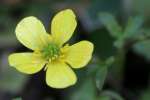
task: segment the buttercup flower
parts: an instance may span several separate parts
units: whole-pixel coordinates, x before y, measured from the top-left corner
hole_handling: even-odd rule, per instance
[[[18,40],[25,46],[30,49],[34,51],[32,52],[16,53],[10,55],[9,58],[9,64],[14,67],[19,71],[23,73],[29,74],[33,74],[38,72],[44,68],[46,72],[46,82],[50,87],[57,88],[65,88],[72,85],[76,83],[77,79],[75,74],[71,68],[81,68],[85,66],[90,60],[92,56],[93,48],[93,44],[90,42],[85,40],[70,46],[67,44],[65,44],[71,37],[77,25],[75,14],[69,8],[58,13],[53,19],[51,25],[51,34],[48,34],[45,29],[42,23],[37,18],[32,16],[24,18],[24,19],[20,21],[16,28],[15,32]]]

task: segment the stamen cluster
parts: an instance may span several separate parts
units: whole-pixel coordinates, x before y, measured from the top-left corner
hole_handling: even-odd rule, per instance
[[[43,57],[47,60],[53,60],[57,58],[60,54],[60,49],[57,45],[53,43],[49,43],[46,47],[44,47],[42,51]]]

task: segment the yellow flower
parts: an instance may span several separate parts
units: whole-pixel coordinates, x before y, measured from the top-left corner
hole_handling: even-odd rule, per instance
[[[32,16],[24,18],[24,19],[20,21],[15,30],[17,38],[23,45],[32,50],[34,51],[32,52],[18,53],[11,54],[9,57],[9,64],[14,67],[19,71],[28,74],[33,74],[38,72],[43,69],[43,66],[46,73],[46,82],[50,87],[57,88],[65,88],[67,87],[75,84],[77,80],[76,76],[72,69],[69,67],[76,68],[81,68],[85,66],[90,60],[92,56],[93,48],[93,44],[90,42],[85,40],[70,46],[68,44],[64,45],[71,37],[75,29],[77,24],[75,15],[72,10],[68,9],[67,9],[58,13],[53,19],[51,25],[51,34],[48,34],[45,29],[42,23],[36,18]]]

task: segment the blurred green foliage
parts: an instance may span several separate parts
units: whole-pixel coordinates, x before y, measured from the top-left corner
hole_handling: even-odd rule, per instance
[[[150,89],[149,88],[147,89],[146,90],[142,92],[140,99],[141,100],[149,100],[150,96]]]
[[[20,98],[14,98],[16,99],[12,99],[15,100],[23,100]]]
[[[5,69],[1,70],[0,75],[1,75],[0,80],[0,89],[6,91],[17,92],[21,91],[23,86],[25,85],[27,78],[28,77],[24,75],[20,73],[19,73],[14,69],[9,67],[5,67]]]

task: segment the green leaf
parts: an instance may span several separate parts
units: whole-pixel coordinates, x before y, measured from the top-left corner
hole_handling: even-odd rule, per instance
[[[100,13],[99,16],[101,21],[108,30],[113,37],[118,38],[122,35],[122,29],[115,19],[114,16],[110,15],[112,14],[106,13]]]
[[[144,22],[144,18],[141,16],[136,16],[134,17],[130,17],[128,21],[125,29],[123,35],[118,38],[114,43],[114,46],[118,48],[120,48],[124,47],[125,43],[128,43],[129,40],[130,42],[133,41],[141,39],[143,39],[142,29],[141,29]]]
[[[73,94],[70,94],[70,98],[71,97],[69,100],[95,100],[96,98],[96,90],[94,82],[93,82],[92,78],[87,78],[81,85],[79,88],[76,88],[76,92],[75,90]]]
[[[115,41],[114,42],[114,46],[118,48],[119,49],[123,48],[125,41],[123,38],[124,37],[121,37]]]
[[[148,37],[149,39],[150,35],[150,29],[148,28],[149,29],[146,28],[144,29],[142,29],[143,34],[141,34],[145,36],[143,37]]]
[[[108,67],[112,65],[114,62],[115,58],[112,56],[108,58],[108,60],[107,58],[105,62]]]
[[[150,40],[147,40],[143,41],[136,43],[133,47],[135,51],[149,60],[150,60]]]
[[[133,36],[138,36],[136,35],[140,33],[139,32],[144,22],[144,18],[141,16],[137,16],[133,17],[130,17],[128,21],[124,32],[124,36],[122,37],[127,38],[133,38]]]
[[[117,93],[113,91],[107,90],[104,91],[99,95],[103,96],[107,96],[111,98],[110,100],[124,100],[123,97],[122,97]],[[108,100],[109,100],[109,99],[108,98]]]
[[[19,98],[15,98],[12,100],[22,100],[20,97]]]
[[[102,61],[98,68],[96,72],[95,79],[96,87],[97,87],[99,91],[101,91],[103,87],[107,74],[108,67],[112,65],[114,62],[114,57],[112,57],[114,56],[110,57],[103,62]]]
[[[100,67],[97,72],[95,77],[96,87],[97,87],[99,91],[101,91],[103,87],[107,74],[107,67],[105,66],[100,66]]]
[[[150,88],[148,89],[147,89],[144,91],[142,93],[140,97],[140,100],[149,100],[150,98]]]
[[[95,100],[113,100],[108,96],[100,96]]]

